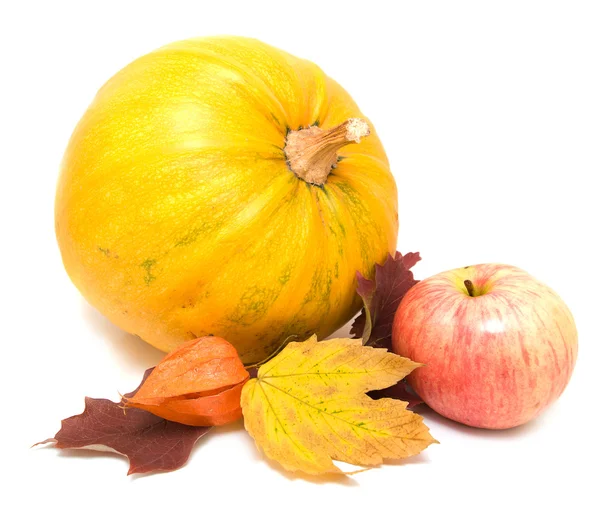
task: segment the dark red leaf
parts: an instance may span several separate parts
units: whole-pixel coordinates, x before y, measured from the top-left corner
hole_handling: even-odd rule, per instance
[[[154,367],[150,367],[152,368],[149,368],[144,372],[143,377],[140,383],[137,388],[136,388],[131,392],[124,395],[124,397],[129,398],[133,397],[139,390],[142,386],[148,377],[152,372],[154,369]]]
[[[353,337],[362,338],[364,345],[391,350],[391,336],[394,317],[396,310],[407,291],[418,282],[410,270],[420,259],[419,253],[409,253],[404,256],[397,251],[394,258],[390,254],[383,265],[375,264],[375,280],[366,279],[357,271],[358,286],[357,291],[363,300],[364,308],[354,322],[351,331]]]
[[[406,381],[402,380],[396,384],[385,389],[372,391],[367,394],[373,399],[376,400],[383,398],[389,398],[402,400],[408,402],[408,408],[410,409],[423,402],[423,401],[411,388]]]
[[[106,399],[95,399],[86,397],[84,413],[63,420],[61,428],[55,437],[39,443],[53,443],[58,448],[80,448],[101,445],[112,449],[128,457],[130,462],[129,474],[147,473],[157,471],[169,471],[177,469],[185,464],[196,441],[210,430],[210,427],[194,427],[168,421],[143,410],[132,408],[124,410],[120,403],[116,403]],[[152,370],[145,371],[141,386]],[[126,395],[132,397],[139,388]]]

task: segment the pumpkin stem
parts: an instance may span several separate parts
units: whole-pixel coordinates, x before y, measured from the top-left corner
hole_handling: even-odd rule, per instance
[[[323,185],[327,180],[329,174],[338,161],[337,151],[351,142],[359,143],[361,138],[370,135],[370,128],[366,121],[358,118],[352,118],[328,130],[324,130],[316,126],[289,132],[284,150],[289,168],[300,178],[308,183],[316,185]]]

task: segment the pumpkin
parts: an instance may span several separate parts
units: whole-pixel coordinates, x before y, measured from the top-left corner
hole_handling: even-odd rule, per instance
[[[233,343],[246,363],[262,360],[291,335],[299,341],[314,333],[324,338],[348,321],[361,306],[355,291],[357,270],[367,276],[397,246],[397,190],[384,150],[373,128],[346,91],[313,64],[256,40],[238,37],[210,37],[176,42],[143,56],[122,69],[102,87],[74,131],[62,162],[55,204],[55,228],[66,272],[86,299],[115,324],[165,352],[196,336],[215,334]]]

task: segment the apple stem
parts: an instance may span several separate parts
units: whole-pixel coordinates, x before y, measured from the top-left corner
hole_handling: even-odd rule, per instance
[[[472,297],[474,296],[474,286],[472,282],[473,281],[466,279],[468,280],[464,280],[464,284],[467,290],[469,296]]]

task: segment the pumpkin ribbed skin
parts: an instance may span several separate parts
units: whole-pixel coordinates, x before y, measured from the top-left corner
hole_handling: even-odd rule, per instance
[[[235,37],[217,37],[187,40],[168,45],[132,62],[104,85],[74,131],[64,157],[56,197],[56,233],[67,273],[86,299],[117,325],[164,351],[198,335],[215,334],[234,344],[245,362],[261,360],[291,334],[301,339],[315,332],[321,339],[343,325],[361,306],[355,291],[355,271],[370,275],[373,265],[395,250],[397,234],[397,191],[383,147],[372,128],[370,137],[341,149],[339,162],[323,186],[311,185],[298,177],[287,167],[284,149],[287,131],[315,125],[327,129],[353,117],[364,117],[347,93],[313,64],[255,40]]]

